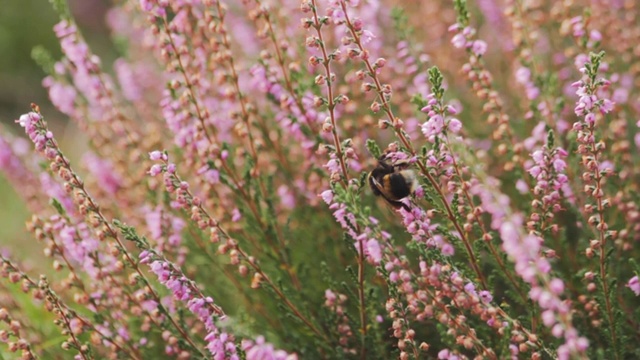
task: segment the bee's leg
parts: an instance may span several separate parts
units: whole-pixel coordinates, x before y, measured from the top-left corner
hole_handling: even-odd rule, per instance
[[[404,199],[396,202],[402,207],[402,208],[408,212],[411,212],[411,208],[410,205],[407,204],[408,203],[410,204],[412,202],[407,198]]]

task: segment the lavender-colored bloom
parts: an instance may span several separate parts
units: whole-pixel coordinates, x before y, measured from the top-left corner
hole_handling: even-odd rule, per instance
[[[639,276],[634,276],[628,281],[626,285],[630,290],[634,292],[636,296],[640,296],[640,281],[638,277]]]
[[[472,45],[472,49],[473,53],[477,56],[481,56],[484,55],[488,47],[486,42],[482,40],[475,40]]]

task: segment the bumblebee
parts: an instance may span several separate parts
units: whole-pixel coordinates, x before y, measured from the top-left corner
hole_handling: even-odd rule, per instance
[[[383,154],[378,160],[378,166],[368,174],[368,181],[374,195],[381,196],[388,203],[392,206],[397,209],[401,207],[410,212],[410,208],[401,200],[407,197],[413,193],[417,186],[417,177],[413,170],[408,169],[409,163],[405,160],[398,161],[391,165]]]

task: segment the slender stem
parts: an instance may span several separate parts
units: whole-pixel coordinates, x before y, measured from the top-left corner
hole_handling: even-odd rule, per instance
[[[311,6],[313,14],[313,27],[316,31],[318,38],[318,45],[321,50],[323,58],[322,64],[325,70],[328,107],[331,125],[332,125],[332,135],[336,152],[342,173],[341,182],[343,186],[347,186],[349,177],[339,136],[337,132],[338,129],[336,121],[334,96],[332,86],[331,59],[328,54],[321,29],[323,25],[318,16],[317,4],[315,0],[311,0]],[[364,291],[364,285],[365,281],[364,277],[365,273],[364,245],[362,241],[359,241],[359,251],[357,260],[358,264],[358,285],[359,309],[361,332],[361,349],[360,354],[362,359],[366,359],[366,342],[367,332],[366,301]],[[359,225],[356,224],[356,229],[359,233]]]
[[[364,360],[366,359],[366,345],[367,327],[366,310],[365,305],[364,282],[364,241],[359,241],[358,271],[358,291],[360,306],[360,320],[362,329],[361,334],[361,359]]]
[[[469,205],[471,213],[481,228],[483,235],[488,233],[486,227],[479,214],[476,213],[475,209],[475,205],[460,171],[456,157],[452,155],[453,166],[461,184],[461,188]],[[502,260],[495,247],[491,241],[486,241],[487,244],[492,255],[497,262],[501,270],[512,284],[522,300],[525,304],[529,302],[523,291]],[[446,137],[446,145],[449,150],[452,153],[449,141],[448,137]]]
[[[168,39],[174,51],[176,58],[178,62],[178,69],[182,74],[186,85],[190,93],[190,100],[194,106],[203,131],[206,137],[211,144],[212,138],[209,134],[205,121],[205,119],[196,99],[196,95],[195,90],[183,64],[180,54],[179,50],[176,46],[169,30],[169,25],[166,18],[163,17],[164,29]],[[213,129],[213,135],[214,141],[216,138],[216,131],[214,126]]]
[[[257,273],[259,273],[266,282],[270,285],[273,290],[294,314],[317,335],[327,340],[326,335],[319,331],[297,308],[277,286],[273,283],[256,262],[250,260],[251,257],[236,243],[234,247]],[[222,235],[228,239],[231,239],[228,233],[220,226],[219,222],[214,219],[201,204],[197,205],[193,204],[193,194],[187,189],[183,189],[184,192],[190,200],[189,201],[190,206],[197,206],[202,215],[206,218],[209,224],[214,224],[212,228],[217,229]],[[177,174],[173,174],[173,175],[178,183],[182,182],[182,181]]]
[[[344,159],[344,155],[338,133],[337,134],[336,118],[334,110],[336,105],[334,99],[332,85],[332,76],[330,64],[331,60],[328,54],[321,30],[322,24],[318,17],[316,1],[312,0],[312,4],[313,18],[314,22],[313,26],[316,31],[319,40],[317,45],[320,47],[323,57],[322,64],[325,70],[328,107],[332,129],[332,135],[338,159],[342,172],[342,180],[343,185],[347,186],[348,173]]]
[[[451,208],[442,189],[436,180],[428,171],[424,162],[418,159],[417,164],[420,169],[422,174],[426,177],[438,194],[441,199],[447,213],[447,217],[453,224],[460,236],[469,257],[469,262],[484,289],[489,289],[484,276],[478,266],[476,257],[462,227],[457,220],[454,213]],[[416,151],[405,136],[402,130],[395,126],[396,120],[390,105],[383,91],[381,83],[376,74],[375,70],[368,59],[364,57],[363,61],[374,83],[377,92],[381,100],[383,108],[394,128],[396,134],[406,149],[414,156],[416,156]],[[345,15],[345,20],[353,38],[360,51],[366,51],[362,44],[360,37],[350,20],[345,3],[341,2],[342,9]]]
[[[296,105],[303,116],[307,124],[314,134],[317,130],[311,118],[309,117],[299,96],[295,93],[291,79],[285,65],[284,57],[277,40],[276,34],[273,28],[270,12],[266,12],[264,15],[265,20],[269,30],[269,37],[271,40],[276,53],[276,58],[279,66],[280,66],[284,79],[285,87],[294,100]],[[260,0],[255,0],[257,4],[261,6],[263,2]]]
[[[77,199],[84,199],[84,203],[82,207],[86,207],[87,214],[94,214],[99,222],[104,228],[105,236],[112,238],[119,246],[119,250],[134,270],[144,282],[150,293],[158,304],[158,306],[165,314],[167,318],[177,330],[190,345],[204,356],[204,354],[196,345],[187,333],[180,327],[176,321],[162,304],[159,296],[151,286],[149,281],[142,272],[137,263],[131,256],[113,228],[101,212],[98,206],[86,190],[82,181],[79,177],[73,170],[70,164],[61,151],[55,139],[52,138],[47,140],[47,147],[56,152],[56,159],[54,163],[68,171],[69,178],[67,182],[79,192],[75,195]],[[46,132],[47,130],[46,125],[37,105],[33,104],[32,107],[34,111],[38,113],[39,118],[37,126],[39,131]]]
[[[603,193],[601,182],[603,178],[599,170],[596,168],[594,172],[595,178],[595,189],[599,220],[596,227],[598,230],[600,242],[599,263],[600,279],[602,283],[604,297],[609,326],[612,339],[612,343],[614,350],[615,358],[618,359],[617,340],[616,330],[610,296],[606,268],[606,249],[605,247],[607,238],[605,232],[606,225],[604,217],[604,207],[601,194]],[[591,147],[595,163],[598,163],[598,151],[593,148],[597,145],[593,144]],[[591,136],[595,137],[595,124],[591,124],[589,128]]]

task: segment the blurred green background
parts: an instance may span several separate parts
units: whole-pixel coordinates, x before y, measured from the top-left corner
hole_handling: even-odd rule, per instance
[[[46,90],[41,85],[42,79],[46,76],[42,69],[31,59],[31,50],[38,45],[45,47],[57,60],[62,55],[52,27],[60,20],[48,0],[0,0],[0,123],[4,131],[23,136],[14,120],[30,109],[30,103],[37,103],[47,116],[47,120],[62,141],[69,146],[81,143],[74,135],[76,128],[51,106]],[[0,249],[7,249],[19,255],[35,248],[33,239],[25,230],[24,223],[29,215],[24,205],[14,190],[7,182],[0,170]],[[104,19],[109,4],[108,0],[68,0],[72,12],[94,52],[101,56],[108,63],[115,55]]]

